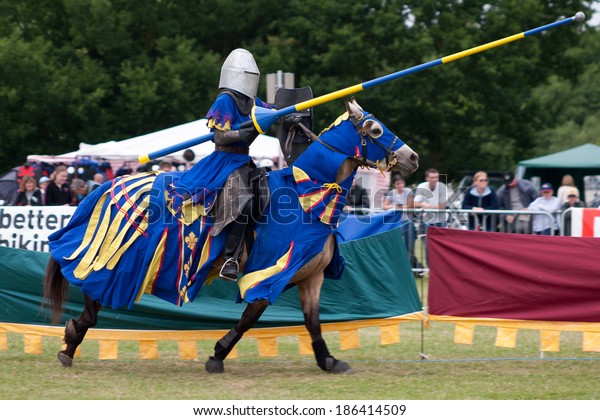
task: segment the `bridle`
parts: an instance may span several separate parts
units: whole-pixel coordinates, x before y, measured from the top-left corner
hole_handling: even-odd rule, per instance
[[[363,114],[360,118],[356,118],[349,113],[349,119],[357,133],[359,134],[361,142],[361,154],[354,156],[347,156],[359,162],[362,167],[368,167],[389,172],[398,162],[398,158],[394,152],[393,147],[399,139],[396,135],[391,145],[387,147],[376,138],[368,134],[364,125],[370,117],[374,118],[372,114]],[[375,144],[385,152],[385,166],[382,168],[380,161],[374,161],[367,159],[367,139],[373,144]],[[300,123],[302,127],[313,140],[317,141],[328,149],[341,154],[347,155],[337,148],[324,142],[320,137],[315,135]]]

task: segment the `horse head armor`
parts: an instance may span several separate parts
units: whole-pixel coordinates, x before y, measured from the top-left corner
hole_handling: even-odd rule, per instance
[[[350,101],[345,101],[347,111],[342,115],[329,127],[321,132],[317,140],[332,150],[345,154],[349,157],[358,160],[362,165],[388,172],[393,171],[398,171],[404,176],[408,176],[418,169],[418,155],[396,135],[371,114],[363,110],[353,97]],[[351,125],[361,141],[359,145],[347,141],[350,129],[332,131],[331,128],[345,123]]]

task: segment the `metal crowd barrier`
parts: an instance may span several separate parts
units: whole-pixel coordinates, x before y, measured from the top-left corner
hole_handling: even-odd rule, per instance
[[[559,213],[555,214],[545,211],[522,210],[518,211],[512,210],[479,210],[454,208],[450,209],[414,209],[415,216],[424,219],[427,213],[447,213],[447,223],[446,227],[469,230],[469,216],[473,216],[474,226],[472,230],[480,230],[494,232],[520,233],[533,234],[533,217],[540,216],[549,218],[550,223],[553,227],[551,230],[551,235],[555,234],[556,229],[560,226],[559,221]],[[528,218],[525,224],[529,225],[525,231],[517,232],[511,232],[510,228],[511,223],[506,222],[506,216],[513,216],[517,219],[521,219],[521,215]],[[422,221],[427,224],[427,219]]]
[[[446,215],[445,227],[456,229],[469,230],[469,216],[474,216],[472,230],[513,233],[510,229],[511,225],[506,222],[506,216],[526,216],[530,219],[526,222],[527,228],[523,231],[515,233],[534,234],[532,227],[534,217],[549,217],[552,227],[550,234],[554,236],[557,229],[562,236],[564,229],[563,218],[560,212],[554,214],[545,211],[517,210],[479,210],[454,208],[442,209],[433,209],[413,208],[402,210],[395,210],[405,212],[408,218],[409,223],[402,227],[409,257],[415,277],[419,277],[428,272],[425,241],[426,237],[426,226],[434,219],[433,215],[442,213]],[[367,215],[387,211],[380,209],[358,208],[348,208],[347,213],[358,215]]]
[[[559,216],[559,234],[562,236],[571,236],[571,227],[570,225],[572,216],[571,215],[573,207],[569,207],[561,212]],[[568,229],[567,225],[569,225]]]
[[[553,227],[551,234],[554,235],[556,229],[563,233],[562,219],[560,211],[555,214],[546,211],[516,210],[479,210],[455,208],[437,209],[412,208],[410,209],[399,209],[395,211],[404,211],[412,222],[418,225],[426,224],[433,219],[432,214],[446,213],[446,227],[467,230],[469,229],[469,216],[474,216],[474,230],[483,230],[495,232],[505,232],[509,231],[506,220],[506,216],[527,216],[531,219],[528,223],[529,225],[528,234],[532,233],[532,220],[534,216],[541,216],[549,218]],[[346,213],[358,215],[366,215],[385,212],[387,210],[355,207],[346,209]],[[487,220],[491,221],[488,226]]]

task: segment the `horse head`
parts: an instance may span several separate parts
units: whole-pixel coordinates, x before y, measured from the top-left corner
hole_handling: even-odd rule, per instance
[[[345,101],[347,111],[319,135],[320,141],[329,148],[338,152],[343,153],[354,160],[360,165],[371,167],[387,172],[398,171],[404,176],[408,176],[418,169],[418,155],[396,135],[392,132],[380,121],[371,114],[360,107],[354,98]],[[347,140],[353,138],[353,143]],[[337,130],[331,130],[334,126]]]

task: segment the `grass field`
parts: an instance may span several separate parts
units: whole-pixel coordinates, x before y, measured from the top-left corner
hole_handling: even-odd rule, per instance
[[[420,322],[410,322],[401,326],[401,343],[381,347],[377,328],[362,329],[360,335],[361,349],[340,351],[337,333],[325,334],[330,350],[337,358],[349,362],[355,371],[355,375],[333,375],[322,372],[311,357],[298,354],[298,342],[292,337],[279,340],[280,356],[260,359],[254,339],[242,340],[239,344],[239,358],[226,361],[225,374],[211,375],[204,371],[204,360],[210,353],[214,342],[198,342],[199,361],[183,361],[178,359],[176,342],[159,342],[159,360],[139,360],[137,344],[127,342],[119,347],[119,361],[97,360],[98,346],[94,340],[82,343],[82,357],[76,358],[72,368],[64,368],[56,361],[55,354],[60,348],[60,339],[44,338],[44,355],[23,354],[23,337],[17,334],[9,334],[9,350],[0,352],[0,399],[9,400],[119,399],[132,400],[217,400],[221,399],[268,400],[503,400],[593,400],[599,398],[600,354],[581,352],[581,333],[562,333],[561,338],[561,351],[540,358],[538,331],[520,331],[515,349],[494,347],[495,328],[477,326],[473,346],[453,344],[453,326],[435,322],[422,332]],[[430,357],[423,361],[419,355],[422,350]]]
[[[297,339],[290,337],[279,338],[279,357],[259,358],[256,340],[243,338],[238,345],[238,358],[225,361],[225,374],[212,375],[205,372],[204,363],[215,343],[211,341],[198,341],[198,360],[179,360],[177,344],[171,341],[159,342],[159,360],[140,360],[136,342],[126,342],[119,344],[119,360],[98,360],[98,344],[95,340],[83,341],[81,356],[76,357],[72,368],[63,368],[55,357],[62,344],[58,338],[44,337],[44,354],[32,355],[23,353],[23,337],[19,334],[8,333],[9,350],[0,352],[0,400],[273,400],[600,400],[600,354],[581,351],[582,333],[561,333],[560,352],[539,354],[539,331],[519,330],[516,349],[495,347],[496,328],[476,326],[473,346],[454,344],[454,325],[434,322],[429,328],[423,328],[420,322],[407,322],[401,325],[401,343],[383,346],[379,345],[379,328],[360,329],[360,349],[340,351],[338,333],[326,333],[325,337],[332,355],[351,364],[355,373],[351,375],[333,375],[320,371],[312,356],[299,355]],[[417,280],[417,290],[426,296],[427,278]],[[421,359],[421,352],[428,356],[426,360]]]

